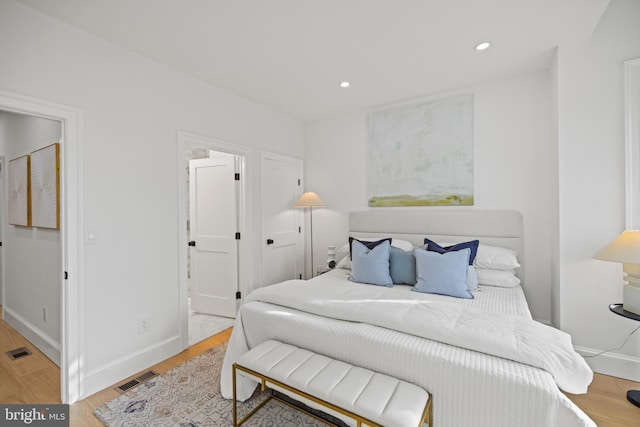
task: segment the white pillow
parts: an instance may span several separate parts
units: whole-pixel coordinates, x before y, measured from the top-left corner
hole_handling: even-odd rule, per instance
[[[478,250],[474,265],[479,268],[499,270],[512,270],[521,267],[517,259],[517,253],[510,249],[487,245],[480,244]]]
[[[351,260],[349,256],[345,256],[337,263],[336,268],[337,269],[346,269],[350,270],[351,268]]]
[[[476,272],[478,277],[478,283],[481,285],[509,288],[518,286],[521,282],[513,270],[502,270],[492,269],[476,268]]]
[[[350,250],[349,244],[347,243],[338,250],[335,255],[335,259],[337,264],[338,264],[346,257],[348,257]]]
[[[517,253],[511,249],[488,245],[480,243],[478,249],[476,257],[474,261],[474,267],[479,268],[501,270],[512,270],[520,267],[517,257]],[[439,243],[440,246],[450,246],[456,243]]]

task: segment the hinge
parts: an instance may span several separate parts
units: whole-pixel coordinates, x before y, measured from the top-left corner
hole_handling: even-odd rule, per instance
[[[299,274],[299,279],[302,279],[302,274]]]
[[[238,291],[236,293],[236,298],[237,300],[241,299],[241,293],[242,292]]]
[[[236,240],[240,240],[241,238],[241,234],[240,232],[236,232],[235,234],[235,238]]]
[[[296,181],[298,182],[298,186],[302,185],[301,184],[301,180],[299,179]]]
[[[68,280],[68,273],[66,270],[64,273],[64,280]]]
[[[235,179],[236,181],[240,181],[240,173],[235,173]]]
[[[298,229],[299,229],[299,233],[301,233],[301,226],[299,226]]]

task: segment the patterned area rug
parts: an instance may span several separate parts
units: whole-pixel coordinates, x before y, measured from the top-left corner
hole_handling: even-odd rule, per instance
[[[222,345],[209,350],[169,371],[130,390],[126,393],[96,409],[94,414],[108,427],[134,427],[167,426],[194,427],[198,426],[232,426],[232,401],[222,398],[220,391],[220,372],[227,345]],[[330,425],[282,403],[272,399],[242,426],[304,427],[324,427]],[[238,412],[240,417],[257,405],[266,397],[266,392],[260,392],[258,387],[253,397],[238,405]]]

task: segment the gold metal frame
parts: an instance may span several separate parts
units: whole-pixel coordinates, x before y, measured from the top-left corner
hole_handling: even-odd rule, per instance
[[[273,389],[269,396],[239,420],[237,412],[236,381],[237,370],[242,371],[261,380],[261,390],[264,391],[267,387],[267,382],[309,400],[317,404],[353,419],[356,423],[356,427],[362,427],[364,425],[372,427],[385,427],[380,424],[374,422],[364,417],[330,403],[297,389],[252,370],[238,364],[234,363],[232,368],[233,410],[233,423],[234,427],[239,427],[268,402],[273,398],[310,415],[316,418],[320,418],[315,415],[299,407],[293,405],[273,395]],[[432,398],[430,395],[428,401],[423,411],[420,422],[417,427],[422,427],[426,422],[432,427]],[[335,425],[326,420],[322,419],[320,420],[331,425]]]

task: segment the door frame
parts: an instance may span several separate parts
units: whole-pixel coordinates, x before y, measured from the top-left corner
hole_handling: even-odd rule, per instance
[[[60,186],[61,252],[62,274],[60,278],[61,300],[60,387],[62,404],[71,404],[83,397],[85,372],[83,359],[84,349],[84,303],[82,286],[84,274],[83,262],[84,250],[82,243],[83,218],[82,209],[83,204],[82,193],[83,188],[82,146],[83,118],[81,110],[5,91],[0,91],[0,110],[55,120],[62,122],[61,153],[60,159],[61,175]]]
[[[239,157],[239,172],[241,177],[240,181],[238,199],[238,230],[241,234],[238,250],[238,264],[242,263],[242,268],[238,268],[238,287],[243,296],[246,290],[251,289],[250,284],[253,279],[253,252],[251,248],[250,240],[253,235],[252,224],[247,216],[247,212],[253,212],[251,197],[246,196],[252,194],[253,169],[252,149],[236,144],[179,130],[178,135],[178,153],[177,157],[178,177],[178,206],[179,282],[179,326],[181,347],[185,350],[188,346],[188,269],[187,265],[188,237],[186,233],[188,193],[186,186],[188,162],[186,160],[186,153],[187,145],[235,155]]]

